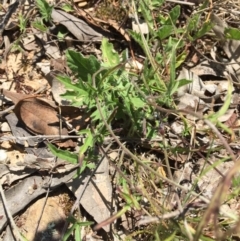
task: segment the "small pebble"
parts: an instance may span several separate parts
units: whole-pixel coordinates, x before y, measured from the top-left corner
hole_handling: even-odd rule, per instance
[[[6,161],[8,156],[7,155],[7,154],[5,150],[1,150],[0,148],[0,163],[2,163]]]
[[[5,123],[2,123],[1,127],[1,131],[4,132],[10,132],[11,131],[10,127],[7,122],[3,122]]]

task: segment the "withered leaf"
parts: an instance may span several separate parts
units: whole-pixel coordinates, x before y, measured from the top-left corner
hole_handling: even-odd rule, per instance
[[[68,131],[64,128],[60,134],[59,122],[59,118],[58,118],[56,109],[49,105],[45,102],[34,97],[29,97],[31,98],[26,98],[21,100],[17,103],[15,107],[14,112],[20,121],[21,121],[25,124],[27,129],[31,132],[35,134],[48,135],[59,135],[61,134],[66,135]]]
[[[15,104],[14,112],[16,115],[19,121],[25,124],[27,130],[34,134],[47,135],[68,135],[68,130],[64,127],[60,132],[60,120],[59,120],[57,107],[54,102],[30,95],[21,94],[9,91],[3,89],[2,91],[4,95],[12,100]],[[76,143],[70,139],[63,141],[55,141],[56,144],[61,147],[75,147]]]
[[[23,94],[22,94],[10,91],[3,89],[2,90],[3,96],[4,94],[7,98],[11,99],[14,104],[16,104],[21,100],[25,98],[33,97],[34,96]]]

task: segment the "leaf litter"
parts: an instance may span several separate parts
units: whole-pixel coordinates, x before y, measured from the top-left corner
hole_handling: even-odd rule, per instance
[[[104,0],[99,3],[80,3],[85,8],[79,8],[79,3],[72,5],[60,5],[61,9],[52,4],[51,21],[48,32],[43,32],[48,16],[44,15],[45,1],[37,0],[38,8],[32,10],[33,5],[18,1],[11,5],[5,4],[1,11],[8,11],[6,17],[2,17],[0,31],[2,39],[1,50],[3,55],[0,72],[2,95],[1,101],[2,105],[1,126],[8,124],[10,128],[1,131],[1,148],[7,152],[7,160],[0,164],[1,185],[3,186],[10,214],[18,218],[18,227],[23,235],[29,240],[41,240],[41,233],[56,230],[55,235],[48,236],[47,240],[60,240],[66,231],[69,240],[74,240],[73,233],[67,232],[69,221],[68,217],[93,221],[99,231],[84,227],[84,221],[71,223],[77,234],[81,226],[81,238],[112,240],[114,236],[119,240],[129,240],[129,236],[137,240],[152,240],[148,233],[156,233],[148,223],[155,219],[154,224],[167,213],[178,211],[174,218],[184,217],[191,206],[207,210],[204,217],[205,225],[200,222],[199,227],[189,221],[192,228],[196,229],[196,240],[206,224],[205,234],[214,239],[216,234],[209,217],[210,213],[217,215],[213,210],[219,209],[221,218],[229,222],[230,214],[236,215],[236,198],[231,199],[231,203],[222,206],[216,195],[222,192],[227,195],[229,183],[227,177],[234,177],[231,192],[237,192],[238,174],[238,165],[230,156],[239,154],[239,108],[239,40],[226,38],[232,33],[227,23],[213,12],[209,21],[214,25],[208,30],[218,36],[217,40],[207,34],[207,22],[200,30],[197,37],[193,36],[194,16],[189,11],[200,6],[196,4],[186,8],[179,3],[177,7],[168,1],[162,6],[170,12],[167,17],[162,9],[160,19],[162,26],[157,34],[163,42],[149,43],[149,49],[162,69],[161,78],[172,81],[167,88],[173,86],[172,93],[177,110],[170,108],[167,100],[153,103],[164,103],[164,108],[149,112],[153,105],[148,109],[146,100],[160,100],[158,92],[145,91],[138,82],[137,74],[147,74],[147,89],[162,90],[153,81],[157,74],[156,70],[148,72],[144,60],[150,56],[139,36],[144,40],[144,34],[153,34],[152,30],[157,28],[157,11],[141,10],[145,20],[128,13],[134,10],[134,6],[122,6],[119,1],[110,4],[117,9],[121,17],[114,16]],[[189,29],[190,36],[197,44],[193,47],[189,41],[185,49],[192,55],[190,64],[180,40],[177,44],[176,61],[169,54],[173,34],[178,34],[172,24],[181,29],[183,25]],[[104,151],[96,144],[90,162],[86,164],[84,159],[91,146],[91,142],[97,135],[93,139],[85,129],[104,131],[108,130],[106,125],[112,122],[113,135],[104,136],[103,144],[110,146]],[[121,103],[109,113],[107,108],[113,103],[104,105],[100,91],[94,98],[88,96],[86,86],[94,93],[100,83],[105,84],[112,81],[106,92],[115,87],[120,97],[112,92],[113,97]],[[76,200],[66,214],[57,202],[48,197],[50,190],[60,190],[64,185],[70,192],[66,195]],[[2,201],[0,209],[0,228],[3,239],[9,236],[9,225]],[[123,149],[127,147],[149,168],[144,168],[133,161]],[[19,20],[21,11],[28,20],[27,27]],[[134,92],[137,88],[149,96],[139,98]],[[105,127],[95,120],[107,116]],[[177,19],[181,16],[183,20],[186,13],[192,16],[189,22]],[[120,53],[127,47],[132,56],[130,60],[127,52]],[[126,109],[131,115],[121,117]],[[208,120],[212,121],[217,130],[210,126]],[[206,48],[207,40],[210,40],[210,50]],[[173,232],[170,222],[165,225]],[[128,119],[135,122],[133,127],[129,124]],[[177,79],[173,74],[177,65]],[[81,79],[84,84],[80,86],[77,79]],[[142,131],[133,136],[137,128]],[[149,129],[154,133],[157,129],[156,135],[149,134]],[[108,42],[104,37],[108,37],[114,45]],[[13,113],[6,108],[13,106]],[[65,160],[60,159],[70,152]],[[184,205],[182,213],[179,203]],[[203,31],[206,38],[200,38]],[[47,198],[39,199],[45,193]],[[166,237],[160,229],[161,237]],[[77,55],[75,50],[84,53]],[[99,105],[103,112],[98,113]],[[116,145],[120,140],[122,145]],[[129,27],[132,31],[126,31]]]

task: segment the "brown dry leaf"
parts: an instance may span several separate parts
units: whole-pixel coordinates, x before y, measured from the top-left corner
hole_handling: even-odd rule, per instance
[[[204,61],[203,61],[196,66],[192,68],[191,67],[191,72],[199,76],[204,75],[211,75],[221,77],[225,77],[224,72],[226,69],[223,65],[216,62],[211,62],[207,60],[206,60]]]
[[[29,51],[36,50],[38,47],[38,45],[35,39],[34,35],[29,35],[25,37],[22,40],[22,42],[24,49]]]
[[[54,22],[64,25],[78,40],[83,41],[101,41],[102,39],[102,34],[98,33],[85,22],[82,20],[77,18],[72,15],[61,10],[52,9],[52,14],[51,16]]]
[[[54,103],[50,101],[46,102],[46,100],[33,97],[29,97],[31,98],[26,98],[19,101],[15,107],[14,112],[20,121],[24,123],[27,129],[34,134],[49,135],[68,135],[68,130],[64,127],[60,132],[60,122],[56,108]],[[68,148],[69,147],[76,147],[77,144],[73,140],[70,139],[62,141],[54,141],[60,147]]]
[[[29,136],[29,132],[27,132],[24,128],[24,126],[18,123],[18,119],[14,113],[11,113],[6,116],[5,117],[11,129],[12,135],[16,137],[24,137]],[[25,140],[21,140],[17,138],[15,142],[26,147],[32,146],[32,147],[36,145],[38,143],[32,139]]]
[[[213,195],[221,180],[232,167],[235,163],[232,161],[222,161],[222,158],[226,157],[229,154],[225,153],[223,156],[212,155],[208,160],[199,159],[197,163],[191,162],[186,163],[183,168],[175,171],[173,176],[174,180],[181,185],[185,185],[189,187],[189,188],[195,186],[194,190],[200,192],[206,199],[211,199]],[[184,200],[189,193],[185,192],[181,192],[180,199]],[[200,173],[203,173],[205,170],[206,174],[200,178],[199,177]],[[214,167],[212,166],[214,162]]]
[[[14,112],[20,121],[25,124],[27,130],[34,134],[49,135],[68,135],[68,132],[66,128],[63,128],[60,133],[60,122],[57,114],[56,105],[51,101],[43,99],[37,98],[33,96],[23,94],[19,94],[11,91],[3,90],[3,94],[7,97],[11,99],[16,105],[14,109]],[[70,139],[60,142],[55,142],[58,146],[63,147],[75,147],[76,143]],[[82,124],[82,119],[81,122]]]
[[[166,178],[166,173],[163,167],[161,165],[159,168],[158,166],[157,172],[162,176]]]
[[[66,62],[66,60],[64,60],[61,58],[57,59],[51,59],[50,61],[51,69],[53,69],[55,71],[64,72],[66,68],[67,69],[68,68]]]
[[[7,98],[11,99],[14,104],[16,104],[21,100],[25,98],[34,97],[34,96],[23,94],[18,93],[10,91],[3,89],[2,90],[3,96],[4,94]]]
[[[233,123],[237,120],[237,116],[234,109],[230,109],[226,111],[223,115],[218,118],[218,121],[221,122],[225,123],[228,127],[232,126]]]
[[[20,121],[21,121],[25,124],[27,129],[31,132],[35,134],[50,135],[54,135],[67,134],[67,130],[65,129],[64,128],[60,134],[59,123],[59,119],[57,115],[57,111],[54,108],[43,101],[34,97],[29,97],[31,98],[26,98],[19,101],[16,105],[14,109],[14,112]]]

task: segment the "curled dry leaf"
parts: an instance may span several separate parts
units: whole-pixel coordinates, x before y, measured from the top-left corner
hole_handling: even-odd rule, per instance
[[[20,121],[21,121],[25,124],[27,129],[34,134],[53,135],[67,134],[67,130],[65,129],[64,128],[60,134],[59,123],[59,119],[57,115],[57,111],[54,108],[43,101],[39,99],[32,97],[29,98],[26,98],[21,100],[17,103],[15,107],[14,112]]]
[[[34,134],[47,135],[68,135],[68,131],[65,127],[60,130],[60,121],[58,115],[57,106],[51,101],[47,101],[38,97],[21,94],[9,91],[3,90],[3,94],[7,97],[11,99],[15,104],[14,112],[20,122],[24,123],[27,130]],[[61,142],[55,143],[62,147],[75,147],[76,143],[69,139],[65,141],[60,143]]]

